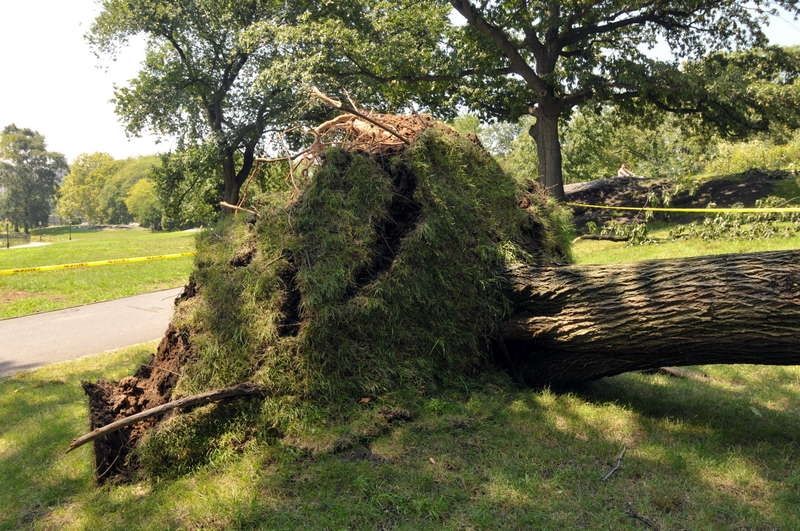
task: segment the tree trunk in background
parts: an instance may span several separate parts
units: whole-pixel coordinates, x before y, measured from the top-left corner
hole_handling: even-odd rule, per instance
[[[669,366],[722,363],[741,363],[777,365],[800,364],[800,251],[781,251],[645,262],[612,266],[521,267],[510,271],[509,276],[517,312],[505,326],[503,336],[511,365],[529,382],[562,384],[589,380],[625,372]]]
[[[531,128],[530,133],[536,142],[538,160],[539,180],[552,196],[561,201],[565,198],[563,185],[561,148],[558,128],[559,112],[547,106],[540,106],[536,112],[536,122]]]
[[[238,203],[239,197],[240,184],[235,167],[235,160],[233,154],[225,154],[223,161],[223,179],[224,183],[223,200],[230,204],[234,205]]]

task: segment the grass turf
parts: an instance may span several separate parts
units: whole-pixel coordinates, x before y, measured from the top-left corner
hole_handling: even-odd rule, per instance
[[[191,270],[193,261],[191,257],[160,261],[47,272],[36,272],[0,277],[0,318],[14,317],[179,286],[185,283]],[[65,228],[56,228],[34,235],[31,240],[52,243],[41,247],[4,250],[0,251],[0,269],[24,267],[129,257],[177,253],[194,250],[195,233],[189,231],[156,233],[143,229],[109,229],[101,230],[73,229],[71,242]]]
[[[409,397],[407,403],[415,418],[363,445],[343,451],[311,455],[289,447],[243,443],[238,454],[222,456],[178,479],[97,488],[92,485],[92,457],[88,446],[66,455],[62,452],[70,439],[86,429],[86,407],[78,382],[103,376],[114,378],[127,374],[153,345],[148,345],[52,366],[0,380],[0,528],[15,529],[20,527],[117,529],[140,528],[386,528],[532,528],[638,528],[641,524],[630,515],[635,513],[664,528],[797,528],[800,524],[800,449],[795,442],[800,438],[800,368],[723,366],[701,368],[709,377],[702,381],[636,374],[607,379],[566,394],[521,389],[499,377],[479,388],[466,388],[433,398]],[[627,449],[620,469],[606,481],[602,480],[624,445]],[[380,400],[362,407],[380,409]]]

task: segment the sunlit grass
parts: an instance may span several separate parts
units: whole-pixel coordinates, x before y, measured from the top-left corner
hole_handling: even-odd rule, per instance
[[[800,249],[800,235],[794,237],[744,240],[721,240],[705,241],[701,239],[692,239],[669,241],[637,246],[629,246],[623,242],[616,242],[592,240],[579,240],[573,246],[573,257],[577,264],[598,264],[627,263],[645,260],[675,258],[708,255],[796,249]],[[653,237],[666,237],[666,230],[653,232]]]
[[[105,300],[179,286],[186,282],[194,261],[191,257],[159,261],[43,272],[34,272],[0,277],[0,318],[13,317]],[[41,247],[4,250],[0,251],[0,269],[46,265],[129,257],[179,253],[194,250],[195,233],[190,231],[163,233],[156,233],[142,229],[74,230],[71,241],[63,228],[33,236],[32,241],[43,240],[52,244]]]
[[[413,398],[406,404],[414,414],[413,420],[352,450],[312,457],[285,446],[249,445],[240,455],[176,479],[97,488],[92,485],[91,452],[88,447],[63,455],[67,442],[86,428],[86,405],[77,382],[102,376],[114,378],[129,372],[150,346],[53,366],[0,381],[0,526],[10,529],[32,524],[48,528],[84,529],[261,527],[266,528],[488,528],[634,528],[638,524],[626,511],[632,510],[664,528],[797,528],[800,524],[800,449],[795,442],[800,438],[800,368],[729,366],[699,368],[708,378],[687,381],[660,375],[631,374],[604,380],[566,394],[520,388],[500,378],[491,384],[428,398]],[[624,445],[627,449],[621,468],[607,481],[602,480]],[[365,408],[379,408],[384,402],[380,399]]]

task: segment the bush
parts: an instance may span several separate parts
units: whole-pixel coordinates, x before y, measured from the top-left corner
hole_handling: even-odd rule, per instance
[[[778,144],[768,139],[757,139],[746,142],[720,142],[718,156],[705,166],[705,173],[713,175],[722,175],[742,173],[752,169],[800,171],[800,132],[797,132],[786,144]]]

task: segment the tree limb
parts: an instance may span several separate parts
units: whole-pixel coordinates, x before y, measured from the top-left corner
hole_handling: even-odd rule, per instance
[[[210,403],[242,397],[253,396],[264,396],[265,392],[263,388],[251,383],[243,383],[235,386],[180,398],[112,422],[75,439],[71,442],[66,452],[68,453],[73,450],[104,435],[115,432],[127,426],[154,416],[160,415],[174,409],[181,408],[196,407]]]
[[[514,72],[518,74],[541,96],[546,96],[549,92],[549,88],[542,78],[538,76],[534,70],[525,60],[503,30],[488,22],[475,8],[469,0],[450,0],[451,5],[474,27],[491,39],[507,58]]]

